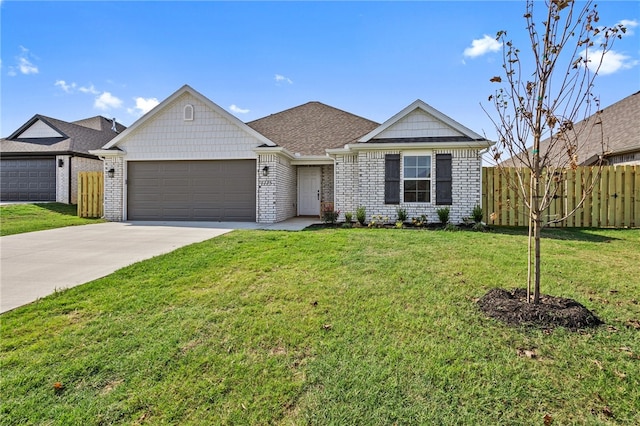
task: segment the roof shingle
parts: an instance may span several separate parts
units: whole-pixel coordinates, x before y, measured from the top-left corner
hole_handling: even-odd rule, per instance
[[[0,149],[1,154],[18,153],[22,154],[35,153],[43,154],[50,153],[71,153],[89,155],[89,150],[98,149],[119,134],[111,130],[112,122],[104,117],[100,116],[90,118],[71,123],[41,115],[36,115],[23,126],[7,138],[1,140]],[[39,119],[65,136],[58,138],[19,138],[20,134]],[[117,122],[116,127],[119,133],[127,128]]]
[[[380,125],[378,123],[318,102],[308,102],[308,103],[274,114],[246,123],[249,126],[292,153],[298,153],[302,155],[325,155],[325,149],[340,148],[349,143],[354,142]]]

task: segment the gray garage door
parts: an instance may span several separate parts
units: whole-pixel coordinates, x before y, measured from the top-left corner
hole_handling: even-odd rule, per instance
[[[255,221],[256,199],[256,160],[221,160],[219,161],[149,161],[128,163],[128,220],[182,220],[205,221]]]
[[[5,201],[56,201],[56,176],[55,159],[51,158],[49,159],[4,159],[0,160],[0,200]]]

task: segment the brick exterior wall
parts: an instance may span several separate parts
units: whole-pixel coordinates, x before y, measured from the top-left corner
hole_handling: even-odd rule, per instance
[[[474,207],[481,204],[482,186],[481,188],[482,160],[479,150],[469,149],[461,149],[457,150],[446,151],[452,153],[452,181],[453,203],[450,214],[451,220],[454,223],[461,222],[463,217],[469,217]]]
[[[258,185],[257,192],[256,221],[259,223],[273,223],[282,221],[295,216],[297,212],[297,178],[296,167],[291,165],[289,161],[281,155],[275,154],[259,154],[257,164],[257,175]],[[268,176],[263,176],[263,169],[265,166],[269,167],[269,171]]]
[[[453,203],[450,207],[450,218],[453,223],[461,222],[463,217],[469,217],[474,206],[481,204],[481,157],[478,149],[451,149],[428,152],[432,155],[432,174],[431,185],[432,203],[403,203],[392,205],[384,203],[384,192],[385,154],[411,153],[409,151],[401,152],[397,150],[371,151],[360,151],[356,154],[336,154],[336,183],[335,188],[336,208],[340,210],[342,221],[346,211],[354,212],[358,206],[365,206],[367,214],[367,222],[374,215],[388,216],[390,221],[397,219],[397,208],[405,208],[410,218],[426,214],[429,222],[438,222],[436,210],[442,207],[435,204],[435,155],[439,153],[452,153],[452,180]],[[403,161],[401,161],[401,177],[403,174]]]
[[[335,159],[335,183],[334,187],[335,195],[335,209],[340,210],[342,219],[345,212],[351,212],[355,215],[355,211],[359,205],[358,188],[359,179],[358,158],[356,154],[337,155]]]
[[[297,171],[296,167],[291,165],[289,161],[282,157],[278,157],[277,168],[276,211],[276,222],[280,222],[297,215]]]
[[[125,163],[123,157],[106,157],[103,163],[104,181],[104,218],[111,221],[120,221],[124,220],[123,216],[124,202],[124,167]],[[112,168],[115,170],[114,178],[110,178],[107,171]]]
[[[55,160],[56,174],[56,202],[67,204],[71,203],[70,202],[69,193],[69,173],[70,155],[58,155]],[[58,163],[61,159],[64,163],[63,167],[58,167]]]
[[[334,165],[322,165],[321,168],[321,202],[334,202]]]
[[[70,204],[77,204],[78,186],[78,173],[86,171],[89,172],[97,172],[103,170],[103,163],[101,160],[82,157],[72,157],[68,155],[60,155],[56,157],[56,168],[57,172],[56,185],[56,201],[61,203]],[[64,163],[63,167],[57,167],[58,162],[61,158]],[[71,178],[71,187],[69,187],[69,178]],[[69,171],[71,167],[71,173]]]
[[[72,175],[71,184],[71,204],[77,204],[78,200],[78,172],[98,172],[103,171],[103,162],[100,160],[81,157],[73,157],[71,160]]]
[[[258,184],[256,222],[261,223],[276,223],[297,216],[298,212],[298,179],[297,166],[292,165],[288,158],[278,153],[266,154],[258,155],[257,167]],[[321,201],[334,202],[334,169],[333,165],[316,166],[321,169]],[[265,166],[269,166],[269,175],[265,177],[262,171]]]

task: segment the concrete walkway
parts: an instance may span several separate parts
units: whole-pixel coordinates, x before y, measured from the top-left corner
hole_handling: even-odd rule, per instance
[[[278,224],[266,225],[253,223],[191,222],[113,222],[69,227],[0,237],[0,314],[51,294],[58,290],[73,287],[107,275],[130,264],[172,251],[183,246],[213,238],[236,229],[300,230],[318,221],[317,219],[295,218]]]

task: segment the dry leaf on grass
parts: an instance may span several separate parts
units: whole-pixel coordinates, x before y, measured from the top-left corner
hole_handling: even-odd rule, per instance
[[[527,350],[529,349],[523,349],[519,348],[517,351],[518,356],[533,359],[537,358],[537,354],[535,351],[535,349]]]

